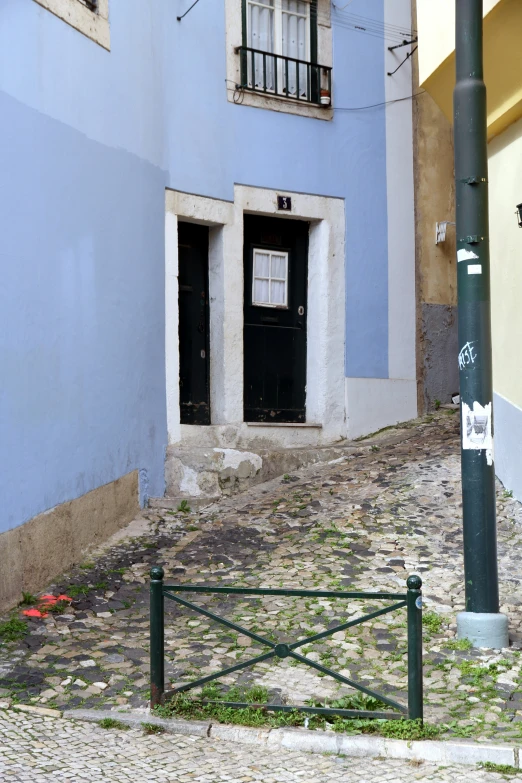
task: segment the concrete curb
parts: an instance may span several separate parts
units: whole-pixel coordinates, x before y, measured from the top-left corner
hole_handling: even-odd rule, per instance
[[[244,744],[265,746],[272,749],[282,748],[301,752],[324,753],[354,757],[414,760],[438,763],[475,765],[480,762],[488,762],[520,768],[519,747],[507,745],[491,745],[466,741],[409,741],[369,736],[354,736],[296,728],[259,729],[240,726],[159,718],[145,711],[138,713],[112,711],[75,709],[63,711],[62,716],[67,719],[97,722],[110,716],[133,728],[140,728],[144,722],[160,726],[168,733],[206,737]]]

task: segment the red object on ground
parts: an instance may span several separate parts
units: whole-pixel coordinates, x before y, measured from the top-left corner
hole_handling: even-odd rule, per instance
[[[39,603],[53,604],[57,602],[58,599],[53,595],[51,593],[50,595],[46,595],[42,596],[38,599]]]
[[[30,617],[36,617],[43,618],[48,616],[46,612],[43,612],[37,609],[29,609],[23,611],[23,615]]]
[[[38,604],[39,608],[34,608],[22,611],[23,615],[30,617],[35,617],[44,618],[48,616],[48,614],[45,610],[60,601],[66,601],[70,603],[72,602],[72,598],[64,594],[60,595],[57,597],[51,594],[41,596],[38,600]]]

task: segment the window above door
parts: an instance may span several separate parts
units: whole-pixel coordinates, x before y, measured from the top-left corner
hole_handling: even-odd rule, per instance
[[[330,0],[226,0],[227,18],[227,91],[229,99],[235,103],[325,119],[332,117],[332,104]]]
[[[254,248],[253,252],[252,297],[252,306],[288,309],[288,252]]]

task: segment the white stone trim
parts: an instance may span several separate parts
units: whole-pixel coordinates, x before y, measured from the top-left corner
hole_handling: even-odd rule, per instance
[[[238,92],[235,87],[240,81],[240,58],[236,51],[237,47],[242,46],[242,0],[225,0],[226,56],[226,89],[228,101],[242,105],[329,121],[333,118],[333,109],[304,103],[278,96],[267,96],[263,94],[247,91]],[[321,65],[332,66],[333,62],[333,52],[331,22],[331,7],[330,0],[318,0],[318,60]],[[333,103],[333,83],[332,85],[332,105]]]
[[[389,378],[416,382],[416,318],[415,285],[415,224],[413,158],[413,131],[412,100],[386,104],[386,162],[388,229],[388,326]],[[388,41],[385,41],[385,97],[387,102],[410,95],[412,90],[411,61],[407,62],[392,76],[388,76],[402,61],[409,49],[405,47],[388,52]],[[397,0],[393,4],[385,3],[385,23],[411,25],[411,0]],[[405,418],[414,418],[417,414],[416,401]]]
[[[77,0],[33,0],[37,3],[110,52],[109,0],[99,0],[99,8],[95,13]]]
[[[172,307],[172,302],[179,303],[177,216],[167,209],[165,217],[165,353],[167,358],[166,363],[166,393],[167,427],[169,435],[169,440],[177,441],[180,437],[180,406],[179,383],[179,316],[177,307]]]
[[[348,413],[347,424],[347,437],[351,439],[366,435],[388,426],[414,418],[417,404],[417,389],[416,380],[367,378],[346,378],[346,409]]]
[[[255,441],[284,446],[327,443],[345,436],[344,344],[345,340],[345,218],[344,199],[284,192],[292,197],[292,213],[284,215],[276,209],[278,191],[241,185],[235,185],[233,203],[166,190],[166,367],[168,444],[182,443],[245,446]],[[316,427],[249,428],[243,420],[243,217],[246,213],[308,220],[310,224],[308,271],[307,364],[307,423],[321,425]],[[179,374],[177,264],[177,218],[210,225],[209,270],[210,323],[210,361],[211,427],[179,426]]]

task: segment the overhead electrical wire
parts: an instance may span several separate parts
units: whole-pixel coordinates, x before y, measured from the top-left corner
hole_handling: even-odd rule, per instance
[[[394,35],[380,31],[366,28],[356,24],[347,22],[340,22],[338,21],[333,23],[336,27],[341,28],[372,37],[391,43],[401,43],[406,39],[410,38],[410,34],[405,32],[401,35]]]
[[[334,111],[352,112],[361,111],[384,106],[391,104],[402,102],[407,100],[411,100],[418,97],[426,92],[427,91],[423,90],[404,97],[381,102],[364,106],[354,107],[339,107],[335,106],[333,107]]]
[[[384,28],[377,24],[356,19],[348,17],[332,18],[332,24],[337,27],[343,27],[384,39],[394,41],[398,41],[407,38],[412,38],[416,37],[416,33],[407,27],[394,30]]]
[[[385,22],[349,12],[347,12],[332,3],[332,12],[330,16],[319,12],[318,19],[320,22],[334,25],[372,36],[393,41],[401,41],[407,39],[412,39],[416,37],[417,31],[410,25],[398,25]]]
[[[368,17],[363,14],[353,12],[352,10],[346,12],[345,7],[339,7],[332,1],[331,7],[334,13],[338,15],[342,14],[351,16],[363,21],[376,23],[383,27],[393,29],[402,29],[405,25],[388,22],[383,20],[379,20],[372,17]],[[408,29],[412,26],[408,24],[406,26]],[[321,11],[319,15],[323,15]],[[327,16],[330,14],[323,14]]]
[[[415,30],[369,18],[364,16],[344,11],[354,0],[350,0],[345,6],[339,7],[332,3],[333,14],[329,14],[319,13],[317,16],[318,20],[324,23],[331,24],[368,35],[391,41],[395,43],[404,41],[407,37],[413,38],[417,35]],[[199,0],[195,0],[183,14],[176,17],[179,22],[198,4]]]
[[[403,97],[366,105],[351,107],[339,107],[334,105],[332,108],[335,112],[358,112],[381,107],[414,99],[426,93],[424,89],[417,92]],[[240,95],[249,93],[256,94],[256,91],[241,89],[233,80],[225,79],[227,83],[227,89]],[[278,100],[282,102],[286,102],[295,106],[297,101],[293,98],[286,98],[282,96],[278,96]],[[310,105],[303,101],[301,105]],[[240,100],[234,102],[240,103]],[[228,84],[232,85],[230,88]]]
[[[411,30],[416,32],[415,29],[408,25],[400,25],[394,24],[387,22],[382,22],[369,17],[365,17],[364,15],[356,14],[352,12],[347,12],[337,11],[337,13],[343,13],[347,16],[358,19],[362,22],[371,22],[376,24],[384,28],[392,30],[397,30],[401,31],[405,29]],[[336,9],[335,3],[331,6]]]

